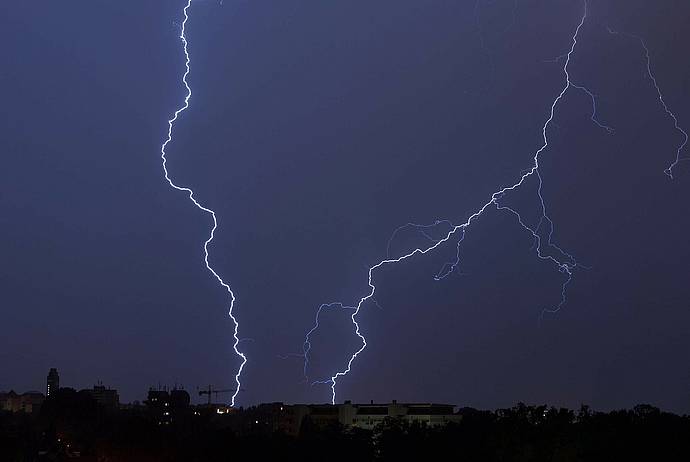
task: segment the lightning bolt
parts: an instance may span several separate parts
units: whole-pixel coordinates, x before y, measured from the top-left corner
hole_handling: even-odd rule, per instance
[[[542,309],[542,315],[559,311],[566,302],[567,287],[572,280],[575,268],[584,267],[576,262],[574,257],[556,245],[553,241],[554,225],[548,214],[542,191],[543,180],[539,167],[540,156],[549,146],[547,131],[554,118],[556,108],[569,89],[573,88],[585,92],[592,100],[592,110],[591,119],[596,125],[610,133],[614,130],[598,120],[595,94],[585,87],[572,81],[568,67],[577,44],[580,31],[587,17],[587,0],[583,0],[583,15],[572,36],[570,50],[552,62],[558,62],[564,59],[563,71],[566,83],[551,104],[549,115],[542,128],[543,145],[534,153],[532,167],[522,173],[518,181],[493,193],[489,200],[467,218],[465,222],[452,226],[443,238],[435,239],[427,234],[426,237],[434,243],[427,247],[419,247],[397,258],[386,257],[368,269],[368,282],[369,292],[360,298],[351,316],[355,331],[361,342],[361,347],[352,354],[345,368],[337,372],[327,380],[313,382],[331,385],[332,403],[336,403],[336,387],[338,379],[346,375],[351,371],[353,362],[367,348],[367,342],[357,321],[357,317],[364,304],[373,300],[376,289],[373,279],[374,272],[379,268],[431,252],[458,235],[456,260],[445,265],[434,278],[438,280],[443,279],[460,265],[460,249],[467,229],[489,209],[506,212],[514,216],[520,226],[530,234],[534,240],[537,258],[554,264],[556,269],[564,275],[559,302],[554,307]],[[541,212],[541,217],[536,225],[530,226],[515,209],[501,204],[501,200],[507,194],[519,188],[529,180],[534,178],[537,182],[537,195]],[[307,335],[305,339],[304,360],[306,373],[311,345],[309,338],[318,327],[318,317],[324,307],[335,305],[345,307],[342,303],[320,305],[317,314],[317,322]],[[422,232],[430,227],[449,222],[438,220],[432,225],[418,225],[409,223],[395,230],[386,250],[390,252],[390,242],[397,232],[406,227],[413,227]]]
[[[309,382],[307,370],[309,363],[309,353],[311,349],[311,344],[310,337],[319,327],[319,319],[321,312],[325,309],[339,308],[345,310],[355,310],[358,308],[351,306],[345,306],[339,302],[328,303],[320,305],[315,316],[315,323],[311,330],[306,334],[304,343],[303,344],[303,354],[299,355],[304,358],[303,372],[306,381]],[[330,381],[316,381],[311,384],[322,383],[330,383]]]
[[[672,120],[674,124],[674,128],[682,135],[682,142],[677,146],[675,158],[663,172],[673,180],[673,170],[680,162],[689,159],[681,157],[681,153],[685,148],[689,140],[689,135],[679,124],[677,117],[670,109],[666,103],[659,85],[655,76],[652,71],[652,67],[650,53],[645,41],[641,36],[627,33],[620,33],[607,26],[608,32],[613,35],[617,35],[621,34],[632,38],[638,40],[645,53],[646,67],[647,73],[656,91],[658,99],[661,104],[664,111]]]
[[[185,32],[187,23],[189,18],[188,11],[191,6],[192,0],[188,0],[183,10],[184,19],[181,25],[180,39],[182,43],[185,57],[185,71],[182,80],[187,92],[183,104],[174,113],[172,118],[168,120],[168,131],[167,138],[161,146],[161,153],[162,165],[166,180],[173,189],[187,193],[190,200],[200,210],[211,216],[213,223],[208,239],[204,243],[204,261],[207,269],[227,292],[230,298],[229,315],[234,325],[233,337],[234,341],[233,348],[235,352],[241,359],[241,364],[235,376],[236,388],[231,400],[231,405],[235,406],[235,400],[240,390],[241,383],[240,379],[242,371],[247,361],[246,356],[237,348],[240,341],[238,334],[239,324],[233,313],[236,297],[230,287],[209,264],[209,244],[213,241],[218,225],[216,214],[213,210],[202,205],[194,196],[194,192],[191,188],[177,185],[171,180],[167,167],[166,147],[172,140],[173,127],[180,114],[188,108],[192,94],[192,90],[188,83],[187,78],[190,72],[190,57],[188,51],[188,44]]]

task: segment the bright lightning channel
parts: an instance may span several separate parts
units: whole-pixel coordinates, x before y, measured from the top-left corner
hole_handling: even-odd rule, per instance
[[[181,25],[180,39],[182,43],[185,57],[185,71],[182,80],[187,92],[184,100],[184,104],[175,111],[172,118],[168,122],[169,127],[167,137],[161,148],[162,165],[167,182],[174,189],[188,193],[189,198],[195,206],[212,217],[213,223],[208,239],[204,243],[204,262],[208,270],[228,293],[230,297],[229,315],[234,325],[234,330],[233,334],[234,340],[233,348],[235,352],[241,359],[241,364],[235,377],[236,387],[231,399],[231,405],[235,406],[235,401],[241,386],[240,377],[247,360],[246,356],[238,349],[239,342],[238,331],[239,325],[237,320],[233,314],[233,310],[236,298],[230,287],[209,264],[209,253],[208,246],[213,241],[216,230],[218,226],[216,214],[213,210],[202,205],[194,196],[194,192],[191,188],[178,186],[171,180],[167,168],[166,147],[172,140],[173,127],[179,115],[189,107],[189,102],[192,95],[192,90],[188,83],[187,78],[190,72],[190,57],[188,51],[188,44],[185,32],[187,23],[189,18],[188,11],[191,6],[192,0],[188,0],[183,10],[184,19]]]
[[[583,0],[583,15],[571,39],[571,47],[567,53],[557,58],[554,62],[565,59],[563,70],[565,77],[565,85],[551,104],[549,115],[542,128],[543,145],[534,153],[532,167],[523,173],[517,182],[510,186],[506,186],[492,194],[489,201],[468,217],[464,223],[452,226],[444,237],[436,240],[427,234],[426,237],[434,243],[425,249],[419,247],[408,253],[396,258],[387,257],[368,269],[368,279],[369,293],[361,298],[355,307],[351,316],[352,323],[355,327],[355,333],[361,341],[362,345],[350,358],[345,368],[335,373],[330,379],[316,382],[330,385],[332,393],[332,403],[336,404],[336,387],[338,379],[350,373],[354,360],[367,348],[367,342],[356,319],[363,305],[372,300],[376,290],[373,280],[373,272],[383,266],[404,261],[416,255],[427,254],[451,239],[454,235],[459,234],[456,261],[446,264],[435,277],[439,281],[456,269],[460,262],[460,245],[464,239],[466,229],[488,209],[492,207],[499,211],[505,211],[514,215],[521,226],[533,236],[537,257],[554,264],[559,271],[564,274],[564,280],[562,284],[560,301],[553,307],[542,310],[542,315],[547,312],[553,313],[561,309],[566,301],[567,287],[572,279],[575,268],[581,267],[572,256],[552,242],[554,227],[553,222],[548,216],[542,192],[542,177],[539,168],[539,156],[549,147],[547,131],[554,118],[556,107],[571,87],[583,91],[591,98],[592,104],[591,118],[594,123],[609,133],[613,132],[612,128],[600,122],[597,118],[596,99],[594,93],[583,86],[572,82],[568,67],[578,41],[578,36],[587,16],[587,0]],[[536,177],[538,181],[537,194],[542,214],[538,224],[532,228],[525,222],[517,211],[500,203],[501,199],[508,193],[520,187],[531,177]],[[318,327],[318,316],[325,307],[337,306],[348,308],[340,302],[320,306],[317,312],[317,322],[305,337],[304,350],[305,372],[309,361],[309,352],[311,348],[310,337]],[[397,229],[394,234],[404,227],[416,227],[421,231],[433,226],[448,222],[438,220],[432,225],[417,225],[410,223]],[[557,252],[557,256],[543,252],[544,239],[547,247]],[[541,230],[545,226],[546,237],[542,239]]]

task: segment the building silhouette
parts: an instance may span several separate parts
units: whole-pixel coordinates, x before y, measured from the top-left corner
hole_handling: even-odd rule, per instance
[[[159,389],[150,388],[148,394],[147,399],[145,403],[150,413],[155,416],[158,420],[159,425],[168,425],[172,422],[174,418],[189,413],[190,409],[190,396],[188,392],[182,389],[176,387],[169,391],[165,388]]]
[[[51,368],[47,376],[47,380],[46,397],[50,397],[52,394],[56,393],[59,389],[59,375],[56,368]]]
[[[97,404],[107,410],[115,410],[119,409],[119,395],[117,390],[106,387],[100,383],[98,385],[94,385],[92,389],[86,389],[81,391],[90,395]]]

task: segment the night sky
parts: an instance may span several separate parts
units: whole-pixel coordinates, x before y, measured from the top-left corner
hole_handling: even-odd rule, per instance
[[[193,1],[187,26],[193,94],[189,109],[180,116],[168,152],[168,169],[177,183],[193,187],[199,200],[216,211],[220,225],[211,248],[211,264],[235,292],[242,350],[248,357],[237,402],[330,402],[329,385],[310,385],[303,374],[302,344],[321,303],[339,301],[351,306],[368,293],[367,269],[384,258],[391,233],[405,223],[461,222],[532,165],[552,102],[564,86],[563,59],[582,14],[582,1],[475,0],[286,1]],[[539,314],[558,303],[564,276],[552,263],[537,259],[532,239],[511,214],[491,208],[467,229],[460,268],[440,282],[433,277],[455,254],[457,238],[431,252],[375,271],[376,303],[364,304],[358,320],[369,345],[338,384],[338,400],[440,401],[483,408],[507,407],[518,401],[610,409],[648,403],[677,412],[690,412],[690,213],[690,162],[678,164],[672,181],[664,172],[682,141],[647,75],[644,49],[628,32],[645,38],[663,97],[682,127],[690,127],[690,4],[684,1],[592,0],[569,67],[573,81],[596,94],[598,120],[616,129],[612,135],[590,120],[592,105],[588,94],[571,88],[558,105],[541,160],[544,199],[554,226],[553,241],[578,259],[565,306],[556,313]],[[120,391],[122,401],[143,400],[150,385],[232,388],[240,360],[233,352],[227,293],[204,267],[202,246],[213,222],[164,180],[159,155],[170,115],[182,103],[184,60],[179,34],[185,0],[38,0],[1,3],[0,14],[2,110],[0,114],[0,259],[0,390],[44,390],[49,367],[59,368],[62,386],[89,387],[100,380]],[[322,311],[321,327],[311,337],[309,380],[328,380],[360,346],[346,309]],[[538,220],[536,185],[532,180],[505,200],[533,224]],[[397,234],[389,249],[395,257],[430,242],[409,228]],[[428,228],[429,237],[439,237],[448,227]]]

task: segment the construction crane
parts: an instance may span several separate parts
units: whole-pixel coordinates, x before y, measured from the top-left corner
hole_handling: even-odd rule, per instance
[[[211,401],[212,399],[212,395],[216,395],[223,393],[233,393],[236,391],[233,389],[223,389],[219,390],[217,389],[213,389],[211,385],[210,386],[209,384],[207,389],[202,389],[198,391],[199,396],[208,395],[208,403],[209,407],[212,403]]]

